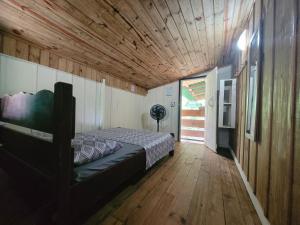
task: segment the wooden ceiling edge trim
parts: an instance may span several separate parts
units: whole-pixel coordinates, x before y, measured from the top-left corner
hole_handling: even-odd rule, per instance
[[[3,50],[5,50],[4,45],[4,38],[7,37],[24,43],[32,47],[37,48],[40,52],[45,51],[49,52],[49,56],[51,54],[55,56],[59,59],[69,61],[73,63],[77,64],[82,67],[86,67],[97,72],[97,76],[93,76],[89,77],[89,75],[85,73],[86,74],[81,74],[75,71],[73,74],[79,76],[84,77],[88,79],[97,81],[105,79],[108,86],[127,91],[128,92],[144,96],[147,95],[148,90],[147,89],[127,80],[120,78],[94,67],[88,64],[83,63],[77,60],[65,56],[61,54],[58,54],[54,51],[50,50],[32,42],[22,38],[16,35],[3,31],[0,27],[0,52],[14,57],[23,59],[25,58],[19,57],[15,54],[8,54]],[[63,68],[59,68],[57,61],[57,66],[50,65],[50,63],[47,65],[41,63],[39,58],[39,62],[33,61],[36,63],[43,65],[66,72],[70,73],[67,67]],[[24,59],[27,61],[32,61],[28,56],[28,59]],[[102,79],[99,79],[98,75],[101,75]]]

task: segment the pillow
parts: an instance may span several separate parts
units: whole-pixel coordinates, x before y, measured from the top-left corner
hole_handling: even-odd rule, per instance
[[[74,149],[74,162],[75,166],[78,166],[86,163],[91,162],[109,155],[114,153],[120,149],[124,146],[120,143],[115,141],[109,140],[105,140],[101,138],[94,135],[84,134],[79,133],[81,134],[76,134],[74,139],[72,140],[72,144],[71,144]]]

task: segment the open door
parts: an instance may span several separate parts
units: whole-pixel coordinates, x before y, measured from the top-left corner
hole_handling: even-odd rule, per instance
[[[204,144],[205,122],[205,77],[203,76],[201,77],[194,77],[186,79],[181,80],[180,85],[180,97],[181,101],[180,108],[180,141],[191,142],[200,144]]]
[[[217,116],[217,68],[216,68],[211,71],[207,73],[206,82],[205,97],[206,101],[205,108],[205,145],[214,151],[216,151],[217,147]]]

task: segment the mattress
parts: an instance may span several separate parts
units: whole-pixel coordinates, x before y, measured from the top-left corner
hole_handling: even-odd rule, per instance
[[[145,164],[146,169],[151,168],[154,164],[165,156],[169,154],[169,152],[173,151],[175,147],[175,140],[173,136],[169,133],[155,132],[144,130],[140,130],[124,128],[114,128],[104,129],[92,131],[87,133],[109,140],[113,140],[118,142],[122,142],[141,146],[145,149],[146,153],[146,166]]]
[[[97,160],[74,168],[74,180],[77,182],[81,182],[95,175],[99,175],[99,174],[116,166],[117,165],[121,164],[134,163],[138,168],[137,164],[142,165],[142,168],[145,167],[145,152],[144,148],[138,145],[135,145],[122,142],[123,147],[113,154],[107,156]],[[128,166],[124,165],[126,169],[126,167]]]

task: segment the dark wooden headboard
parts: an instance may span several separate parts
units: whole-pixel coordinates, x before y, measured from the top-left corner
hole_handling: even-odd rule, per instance
[[[47,90],[42,90],[35,94],[24,93],[20,93],[10,96],[6,96],[1,99],[0,118],[1,121],[20,126],[53,134],[53,115],[54,93]]]
[[[52,134],[54,133],[54,93],[48,90],[42,90],[34,94],[21,92],[17,94],[4,96],[0,101],[0,121],[5,122],[23,127],[40,131]],[[74,136],[75,130],[75,107],[76,101],[74,97],[73,96],[73,100],[72,132]],[[58,87],[60,85],[64,86],[69,85],[64,83],[57,83]]]
[[[0,167],[5,164],[9,167],[18,161],[15,166],[22,166],[52,177],[57,175],[62,169],[70,172],[73,165],[73,156],[71,146],[71,140],[74,136],[75,130],[75,99],[72,95],[72,85],[65,83],[59,82],[55,84],[55,89],[54,93],[47,90],[40,91],[35,94],[24,93],[20,93],[10,96],[3,97],[0,102],[0,121],[48,133],[53,134],[53,142],[34,137],[30,134],[21,133],[6,126],[0,126],[0,142],[3,146],[0,149]],[[67,169],[60,167],[69,167]],[[63,164],[60,160],[64,160]]]

